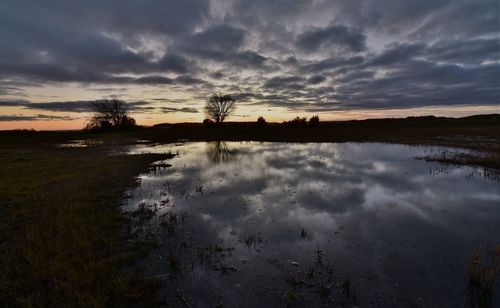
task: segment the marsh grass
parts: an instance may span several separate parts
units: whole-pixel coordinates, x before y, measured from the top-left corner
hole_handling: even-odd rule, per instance
[[[464,153],[445,149],[438,153],[429,154],[420,158],[429,161],[434,161],[439,162],[443,164],[447,164],[469,166],[479,166],[485,168],[483,172],[482,176],[493,179],[500,179],[500,151],[494,152],[495,151],[484,153]]]
[[[234,252],[234,247],[230,247],[225,245],[223,241],[213,244],[202,245],[197,248],[197,255],[199,259],[201,264],[207,263],[212,264],[219,260],[232,255],[233,250]]]
[[[187,214],[183,212],[181,213],[176,212],[172,211],[170,211],[163,214],[160,217],[160,226],[161,226],[167,230],[167,232],[171,233],[175,232],[176,229],[178,225],[186,221],[187,217]]]
[[[145,279],[130,267],[138,242],[131,241],[125,227],[128,219],[123,216],[120,208],[124,192],[136,184],[135,176],[146,169],[154,161],[169,158],[165,155],[137,155],[131,156],[117,155],[109,156],[107,150],[100,146],[83,148],[58,148],[51,144],[28,143],[24,144],[4,144],[0,146],[0,173],[2,177],[0,187],[0,306],[43,306],[54,307],[83,306],[87,307],[128,306],[139,300],[146,306],[152,297],[151,281]]]
[[[146,220],[152,218],[156,213],[158,209],[156,203],[151,204],[147,204],[143,202],[139,204],[137,209],[131,213],[131,216],[139,220],[140,221]]]
[[[260,233],[256,234],[247,234],[242,236],[239,241],[245,245],[248,249],[252,248],[257,249],[257,246],[264,243],[264,239]]]
[[[291,307],[298,302],[301,298],[301,296],[300,295],[293,291],[288,291],[283,295],[283,299],[285,302],[285,307]]]
[[[306,228],[302,228],[300,233],[300,237],[303,239],[307,238],[308,233],[307,232],[305,229]]]
[[[177,248],[170,251],[169,254],[169,268],[172,273],[177,274],[181,273],[182,267],[181,269],[180,252],[180,246],[177,247]]]
[[[307,292],[311,292],[323,300],[329,303],[335,303],[334,307],[346,307],[355,306],[357,301],[353,284],[351,274],[342,275],[335,273],[334,268],[333,260],[327,256],[323,250],[318,246],[313,253],[308,269],[304,272],[299,271],[293,272],[288,272],[286,279],[287,282],[292,288],[291,292],[301,298],[307,298]],[[289,302],[284,297],[286,306],[291,306],[294,302]]]
[[[485,250],[481,248],[477,248],[473,254],[470,262],[468,268],[469,287],[468,288],[471,307],[491,307],[491,300],[493,285],[500,272],[500,245],[496,245],[496,247]]]

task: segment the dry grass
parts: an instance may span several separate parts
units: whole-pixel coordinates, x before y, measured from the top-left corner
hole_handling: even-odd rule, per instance
[[[2,177],[0,188],[0,306],[50,306],[67,307],[72,306],[97,307],[117,305],[124,306],[132,305],[137,299],[146,304],[152,289],[141,276],[124,270],[135,253],[125,227],[127,222],[120,210],[121,200],[126,189],[136,184],[134,176],[145,170],[151,162],[167,158],[163,155],[109,156],[104,149],[90,148],[57,148],[53,145],[29,144],[30,145],[0,146],[0,173]]]
[[[500,244],[495,247],[486,251],[480,248],[479,248],[474,252],[468,267],[469,287],[469,294],[472,307],[489,307],[491,303],[491,297],[494,283],[500,271]]]

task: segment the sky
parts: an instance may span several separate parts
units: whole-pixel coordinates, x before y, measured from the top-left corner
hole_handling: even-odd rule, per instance
[[[456,116],[485,113],[500,113],[500,3],[496,0],[166,0],[1,0],[0,8],[0,129],[34,128],[39,129],[80,129],[90,117],[89,101],[114,96],[127,101],[132,116],[142,125],[169,122],[200,122],[205,118],[203,107],[211,93],[232,94],[237,100],[238,108],[229,121],[255,121],[261,114],[269,121],[282,121],[298,116],[319,115],[321,120],[334,120],[427,115]]]

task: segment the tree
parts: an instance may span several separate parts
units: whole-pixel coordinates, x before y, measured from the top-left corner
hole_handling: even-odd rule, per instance
[[[100,129],[121,128],[125,128],[132,127],[136,126],[134,119],[128,115],[128,110],[126,102],[118,99],[116,97],[112,97],[94,101],[90,103],[91,107],[94,112],[93,117],[89,121],[86,127],[88,129]]]
[[[213,94],[209,99],[205,108],[205,112],[207,117],[211,119],[218,124],[222,123],[223,121],[235,111],[236,107],[236,100],[230,95],[225,95]]]

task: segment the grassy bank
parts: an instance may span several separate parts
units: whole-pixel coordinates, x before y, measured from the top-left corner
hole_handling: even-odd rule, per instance
[[[0,150],[0,260],[0,306],[81,306],[94,307],[132,304],[136,300],[149,299],[150,290],[140,276],[123,270],[137,248],[128,238],[124,226],[125,220],[119,209],[124,191],[135,184],[135,176],[146,169],[151,162],[167,157],[163,155],[108,156],[106,146],[87,148],[56,148],[53,143],[36,142],[1,143]]]

